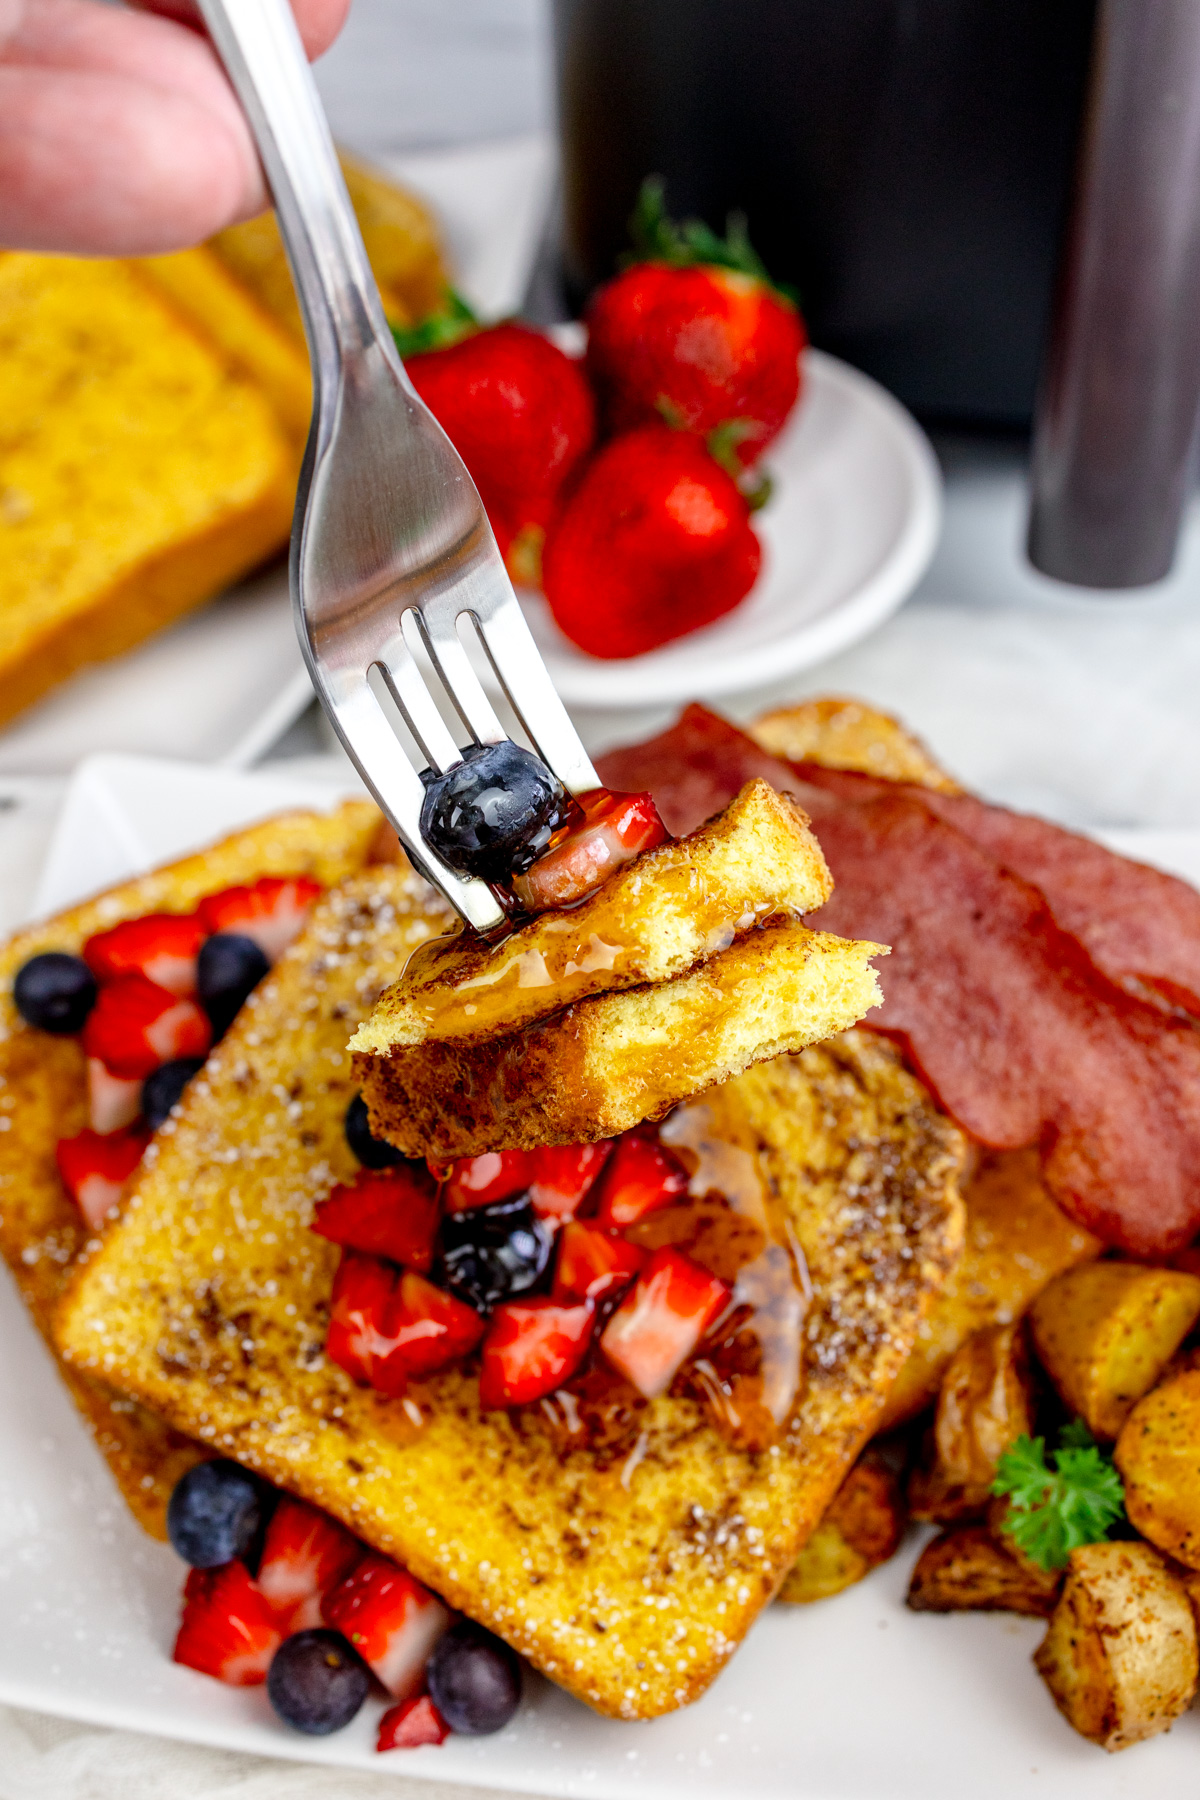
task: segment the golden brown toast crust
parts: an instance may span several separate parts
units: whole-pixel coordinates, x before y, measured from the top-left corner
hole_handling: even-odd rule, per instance
[[[521,1030],[475,1043],[454,1039],[393,1050],[389,1056],[354,1055],[373,1131],[409,1154],[452,1159],[504,1148],[577,1143],[611,1137],[647,1119],[661,1118],[674,1104],[763,1060],[801,1048],[857,1023],[881,996],[870,962],[884,947],[817,933],[795,922],[779,922],[752,932],[689,973],[656,985],[594,996]]]
[[[77,952],[87,937],[122,920],[158,910],[187,911],[205,894],[265,875],[308,874],[329,884],[362,864],[378,826],[379,812],[367,803],[351,802],[327,816],[296,812],[247,829],[204,852],[134,880],[17,934],[0,949],[0,1117],[8,1127],[0,1132],[0,1248],[39,1329],[50,1343],[50,1324],[73,1261],[91,1234],[59,1178],[54,1155],[58,1139],[77,1133],[87,1122],[84,1056],[78,1042],[31,1029],[19,1018],[12,1000],[12,978],[29,957],[49,948]],[[197,1447],[148,1410],[115,1395],[105,1386],[64,1367],[63,1374],[134,1514],[148,1531],[163,1537],[165,1504],[176,1478],[200,1454]]]
[[[960,786],[934,760],[923,744],[894,717],[857,700],[822,696],[789,708],[767,712],[746,728],[764,750],[787,761],[806,761],[868,774],[880,779],[910,783],[949,793],[962,792]]]
[[[345,1038],[422,933],[439,927],[412,876],[378,868],[334,891],[237,1021],[157,1144],[121,1216],[80,1272],[59,1320],[59,1343],[74,1363],[160,1410],[177,1426],[319,1504],[532,1658],[539,1668],[600,1711],[624,1717],[652,1717],[693,1699],[712,1681],[786,1571],[867,1436],[929,1300],[958,1254],[962,1225],[955,1179],[962,1142],[888,1044],[861,1033],[760,1067],[699,1104],[724,1105],[787,1207],[814,1284],[807,1331],[807,1385],[783,1443],[757,1456],[731,1448],[687,1397],[635,1404],[631,1439],[577,1450],[541,1412],[479,1414],[475,1376],[451,1370],[390,1401],[357,1387],[322,1353],[335,1248],[308,1229],[315,1201],[355,1170],[341,1123],[355,1084]]]
[[[352,1049],[386,1056],[392,1049],[448,1040],[472,1044],[521,1029],[594,995],[674,979],[769,920],[800,917],[822,905],[832,891],[832,878],[802,810],[763,780],[749,782],[725,810],[682,841],[664,844],[614,874],[598,891],[570,910],[541,914],[492,947],[471,933],[458,932],[417,955],[354,1038]]]

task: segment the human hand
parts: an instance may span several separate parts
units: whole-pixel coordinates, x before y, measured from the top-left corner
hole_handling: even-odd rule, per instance
[[[0,246],[46,251],[113,256],[160,253],[194,244],[224,226],[262,210],[269,200],[249,128],[190,0],[139,0],[137,12],[88,0],[0,0]],[[350,0],[291,0],[308,55],[317,56],[333,40],[344,21]]]

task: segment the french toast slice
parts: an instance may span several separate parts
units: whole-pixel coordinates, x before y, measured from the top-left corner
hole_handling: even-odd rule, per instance
[[[543,1671],[601,1712],[627,1718],[656,1716],[697,1697],[717,1674],[777,1586],[868,1435],[927,1305],[959,1253],[963,1216],[956,1183],[963,1142],[889,1044],[864,1032],[763,1065],[693,1104],[722,1111],[721,1129],[779,1190],[808,1264],[807,1381],[782,1441],[761,1454],[733,1449],[696,1399],[672,1395],[637,1404],[625,1433],[575,1446],[541,1410],[480,1412],[476,1375],[459,1367],[416,1383],[398,1400],[356,1386],[323,1352],[336,1248],[309,1229],[315,1203],[356,1169],[341,1124],[357,1085],[345,1039],[414,946],[437,925],[428,893],[406,869],[374,867],[329,893],[190,1088],[106,1237],[90,1251],[58,1316],[58,1344],[74,1366],[161,1412],[175,1426],[323,1507],[528,1656]]]
[[[921,741],[893,716],[860,701],[847,698],[824,696],[765,713],[745,729],[766,752],[789,762],[809,761],[832,768],[856,771],[881,779],[922,786],[954,795],[963,791],[957,782],[937,764]]]
[[[326,884],[336,881],[365,862],[380,822],[376,808],[363,802],[349,802],[330,814],[296,813],[277,817],[234,834],[216,846],[131,881],[18,933],[0,949],[0,1144],[0,1248],[38,1328],[53,1349],[50,1324],[74,1259],[93,1236],[59,1178],[55,1157],[57,1141],[80,1131],[87,1122],[85,1059],[79,1041],[34,1030],[22,1022],[12,1000],[12,978],[28,958],[45,950],[76,952],[92,933],[153,911],[187,911],[205,894],[267,875],[310,875]],[[62,1364],[62,1374],[136,1518],[152,1535],[165,1536],[165,1503],[178,1476],[202,1452],[155,1414]]]
[[[286,543],[294,504],[299,447],[284,431],[265,388],[190,319],[134,263],[0,252],[0,552],[0,721],[7,720],[85,664],[118,655],[250,571]]]
[[[538,915],[495,946],[463,931],[438,941],[414,958],[354,1037],[353,1050],[385,1057],[392,1049],[450,1041],[466,1046],[528,1026],[589,996],[674,979],[768,921],[799,917],[823,904],[833,890],[828,868],[801,809],[763,780],[749,782],[723,811],[683,841],[666,843],[622,868],[575,908]]]
[[[430,1041],[383,1056],[355,1051],[355,1064],[374,1132],[409,1154],[452,1160],[493,1150],[595,1141],[664,1115],[673,1105],[762,1061],[821,1040],[858,1022],[881,997],[871,958],[887,952],[883,946],[812,931],[798,922],[781,922],[753,931],[698,967],[669,981],[590,997],[522,1029],[476,1042]]]

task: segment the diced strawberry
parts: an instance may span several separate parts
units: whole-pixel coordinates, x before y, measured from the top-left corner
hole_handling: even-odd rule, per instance
[[[327,1199],[318,1204],[312,1229],[330,1241],[427,1271],[431,1265],[439,1215],[438,1187],[422,1163],[405,1163],[379,1170],[362,1169],[352,1183],[335,1186]]]
[[[173,1660],[234,1686],[258,1685],[265,1681],[272,1657],[281,1641],[281,1632],[259,1589],[243,1563],[236,1561],[211,1569],[191,1571],[184,1590],[184,1610],[173,1653]]]
[[[667,833],[650,793],[616,794],[599,788],[577,798],[585,819],[513,881],[513,889],[522,906],[533,913],[572,905],[599,886],[621,866],[666,840]]]
[[[599,1346],[613,1367],[649,1400],[665,1392],[680,1367],[696,1347],[706,1330],[729,1302],[730,1288],[687,1256],[668,1246],[656,1251],[602,1333]]]
[[[283,1636],[322,1624],[321,1602],[324,1596],[348,1575],[364,1554],[362,1543],[329,1515],[286,1495],[278,1503],[268,1526],[256,1581],[266,1603]]]
[[[527,1151],[507,1150],[460,1160],[454,1164],[443,1195],[443,1206],[449,1212],[465,1210],[503,1199],[528,1187],[533,1175],[533,1155]]]
[[[311,905],[322,891],[321,884],[306,877],[263,877],[252,885],[232,887],[202,899],[197,912],[207,933],[231,933],[246,936],[256,942],[270,961],[274,962],[302,928]]]
[[[138,973],[175,995],[194,996],[197,982],[197,956],[207,933],[198,915],[194,914],[152,914],[122,923],[85,941],[81,955],[101,984],[128,973]]]
[[[397,1748],[407,1748],[441,1744],[450,1734],[450,1729],[428,1694],[414,1696],[387,1710],[381,1718],[376,1748],[381,1752]]]
[[[395,1269],[374,1257],[349,1250],[344,1254],[335,1279],[326,1349],[331,1358],[357,1381],[386,1394],[402,1394],[409,1376],[428,1375],[475,1348],[484,1332],[484,1322],[473,1308],[409,1270],[399,1279]]]
[[[399,1281],[394,1303],[386,1317],[394,1347],[392,1354],[414,1378],[430,1374],[474,1349],[483,1335],[486,1324],[474,1308],[416,1274],[406,1271]]]
[[[651,1139],[631,1134],[620,1139],[603,1176],[596,1215],[597,1224],[621,1229],[687,1193],[688,1178],[676,1158]]]
[[[396,1346],[388,1331],[389,1315],[396,1287],[396,1269],[371,1255],[351,1250],[344,1251],[332,1287],[330,1323],[325,1346],[330,1358],[359,1384],[384,1388],[387,1359]],[[386,1387],[386,1391],[403,1392],[403,1373],[396,1364],[390,1372],[394,1380],[399,1375],[399,1385]]]
[[[483,1347],[480,1375],[480,1405],[486,1409],[529,1403],[553,1392],[576,1371],[586,1354],[594,1323],[594,1311],[589,1303],[566,1305],[546,1296],[528,1300],[505,1302],[495,1308]]]
[[[144,1130],[121,1130],[103,1135],[91,1129],[86,1129],[73,1138],[60,1140],[56,1148],[56,1160],[61,1177],[90,1227],[98,1228],[119,1199],[126,1183],[140,1161],[151,1135]]]
[[[558,1222],[572,1218],[604,1168],[612,1147],[611,1139],[596,1143],[573,1146],[540,1148],[532,1153],[532,1180],[529,1185],[530,1200],[535,1213],[543,1219]]]
[[[210,1047],[212,1032],[208,1017],[193,1000],[176,996],[136,972],[118,977],[100,988],[98,998],[83,1028],[82,1043],[86,1053],[99,1059],[110,1073],[124,1079],[142,1079],[164,1063],[178,1059],[204,1056]]]
[[[368,1553],[354,1570],[326,1598],[323,1610],[324,1621],[350,1641],[388,1692],[401,1701],[410,1697],[421,1687],[428,1654],[453,1617],[439,1599],[398,1565],[383,1555]]]
[[[554,1285],[554,1299],[562,1301],[596,1300],[626,1285],[644,1267],[649,1253],[619,1236],[578,1221],[571,1221],[564,1227],[559,1243]]]
[[[95,1133],[107,1135],[132,1123],[142,1111],[142,1082],[139,1078],[127,1079],[111,1074],[97,1057],[87,1057],[87,1070],[89,1123]]]

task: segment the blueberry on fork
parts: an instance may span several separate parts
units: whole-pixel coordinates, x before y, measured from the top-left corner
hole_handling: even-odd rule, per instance
[[[553,834],[569,821],[573,805],[564,787],[539,758],[507,738],[498,743],[467,745],[462,761],[440,774],[426,772],[423,776],[426,792],[421,814],[421,832],[432,849],[455,871],[501,885],[528,868],[545,851]]]

